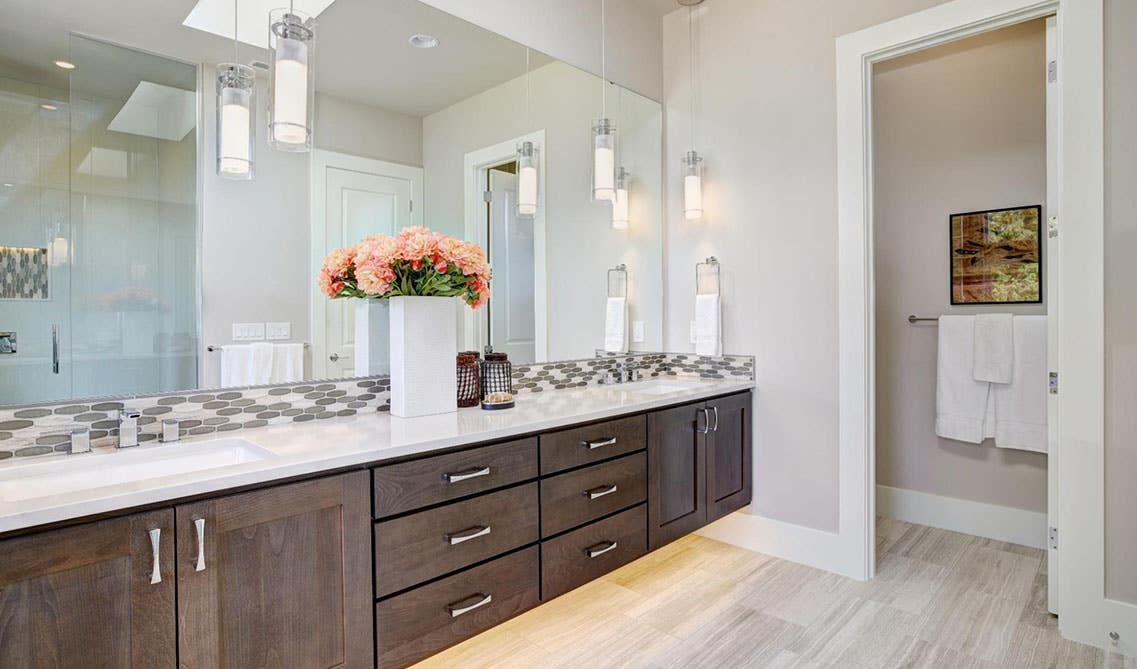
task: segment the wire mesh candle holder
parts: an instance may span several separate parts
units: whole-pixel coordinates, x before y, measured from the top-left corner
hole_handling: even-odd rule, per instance
[[[512,381],[512,366],[506,353],[496,352],[487,352],[481,366],[481,390],[483,399],[495,393],[506,393],[513,394]]]
[[[481,399],[481,389],[479,363],[479,354],[475,351],[465,351],[458,354],[456,370],[457,378],[457,407],[474,407],[478,405]]]

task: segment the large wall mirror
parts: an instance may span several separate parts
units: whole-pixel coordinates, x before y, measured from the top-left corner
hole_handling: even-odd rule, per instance
[[[659,103],[413,0],[333,0],[316,18],[314,149],[308,153],[281,153],[266,144],[267,73],[257,69],[255,179],[230,181],[216,176],[215,63],[234,60],[232,1],[156,3],[130,0],[95,10],[76,0],[45,8],[34,0],[14,0],[0,33],[0,404],[21,404],[93,396],[145,394],[222,386],[221,359],[223,348],[250,338],[301,344],[301,368],[283,369],[269,383],[355,376],[351,301],[329,301],[317,290],[316,275],[323,254],[366,236],[418,225],[477,242],[486,249],[495,271],[489,308],[461,313],[459,347],[495,347],[521,363],[589,357],[603,346],[608,269],[625,264],[633,350],[660,350],[662,336],[661,111]],[[590,124],[603,107],[618,129],[618,161],[630,177],[628,228],[613,227],[611,205],[591,202]],[[527,139],[540,146],[541,207],[532,219],[516,217],[516,144]],[[267,10],[249,0],[239,4],[237,59],[246,64],[266,63]]]

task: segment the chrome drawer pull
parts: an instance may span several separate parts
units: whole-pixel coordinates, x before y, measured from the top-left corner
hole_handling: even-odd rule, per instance
[[[617,442],[617,437],[609,437],[598,440],[590,441],[582,441],[581,443],[586,446],[591,450],[607,446],[615,445]]]
[[[585,554],[590,558],[595,558],[617,548],[618,544],[616,541],[604,541],[584,549]]]
[[[152,569],[150,579],[150,584],[159,584],[162,580],[160,566],[160,542],[161,528],[156,528],[148,531],[152,552]]]
[[[710,414],[708,410],[704,408],[697,409],[696,420],[696,428],[698,432],[705,435],[711,433],[710,424]],[[701,414],[703,418],[703,427],[698,427],[698,415]]]
[[[714,425],[710,431],[717,432],[719,425],[719,416],[717,406],[713,406],[715,407],[711,407],[714,417]]]
[[[471,597],[453,604],[446,605],[451,617],[454,618],[479,608],[492,602],[492,594],[477,593]],[[459,606],[464,602],[474,597],[480,598],[474,603],[467,606]]]
[[[490,475],[491,471],[490,467],[485,467],[481,468],[474,468],[453,473],[449,473],[443,474],[443,479],[448,483],[454,483],[473,478]]]
[[[475,538],[491,534],[491,526],[486,526],[477,526],[452,534],[446,534],[445,537],[449,544],[453,546]]]
[[[194,571],[205,571],[205,539],[204,535],[205,527],[205,518],[194,519],[197,544],[197,556]]]
[[[583,494],[589,498],[590,501],[617,492],[618,488],[617,484],[609,484],[611,485],[601,486],[583,491]]]

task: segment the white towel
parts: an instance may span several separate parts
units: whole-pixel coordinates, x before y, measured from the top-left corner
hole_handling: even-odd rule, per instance
[[[990,386],[988,382],[976,381],[973,376],[974,316],[941,316],[939,320],[936,389],[936,406],[935,433],[941,437],[977,444],[981,443],[985,437],[994,436],[994,423],[991,408]]]
[[[269,383],[286,383],[303,381],[304,359],[304,347],[302,342],[290,342],[273,344],[272,368]]]
[[[250,385],[262,385],[270,383],[272,374],[273,366],[274,344],[267,342],[257,342],[250,344],[251,354],[250,372],[251,378]]]
[[[1015,316],[1013,320],[1014,360],[1012,381],[1008,384],[993,385],[995,412],[995,443],[997,447],[1019,449],[1046,453],[1048,449],[1047,410],[1048,367],[1047,362],[1047,316]]]
[[[608,297],[606,305],[604,343],[604,351],[609,352],[622,353],[628,351],[628,323],[627,300],[623,297]]]
[[[719,294],[697,294],[695,301],[695,316],[696,334],[695,351],[697,355],[706,356],[722,356],[721,333],[721,303]]]
[[[974,322],[974,353],[972,367],[974,380],[1002,384],[1011,384],[1014,355],[1014,342],[1012,332],[1012,315],[1008,313],[978,314]]]
[[[252,385],[252,347],[248,345],[241,345],[232,344],[223,346],[221,350],[220,375],[220,385],[224,387],[243,386]]]

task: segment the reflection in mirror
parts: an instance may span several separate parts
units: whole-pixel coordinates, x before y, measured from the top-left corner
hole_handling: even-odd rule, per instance
[[[417,224],[481,245],[494,268],[493,296],[484,310],[460,309],[458,340],[462,349],[494,348],[518,363],[588,357],[604,345],[608,269],[627,265],[630,349],[659,350],[662,336],[661,105],[414,0],[333,0],[317,15],[313,151],[287,154],[267,145],[268,73],[258,68],[254,103],[256,170],[252,181],[230,181],[216,175],[216,64],[233,60],[233,13],[226,3],[200,2],[188,28],[185,3],[148,4],[147,21],[133,28],[129,17],[144,0],[127,0],[93,14],[80,6],[64,20],[33,0],[16,0],[15,36],[0,43],[0,332],[16,332],[17,353],[0,353],[0,404],[357,376],[356,308],[352,300],[329,300],[317,289],[316,272],[328,251]],[[590,126],[606,88],[608,114],[618,131],[617,162],[625,171],[627,214],[591,200]],[[239,16],[240,62],[255,65],[269,61],[263,42],[268,19],[246,11]],[[518,169],[518,145],[528,140],[535,148],[538,205],[533,216],[518,216],[517,197],[526,173]],[[114,44],[72,35],[85,32],[106,35]],[[52,64],[63,57],[76,66],[67,71]],[[367,316],[382,321],[385,311],[380,304]]]

